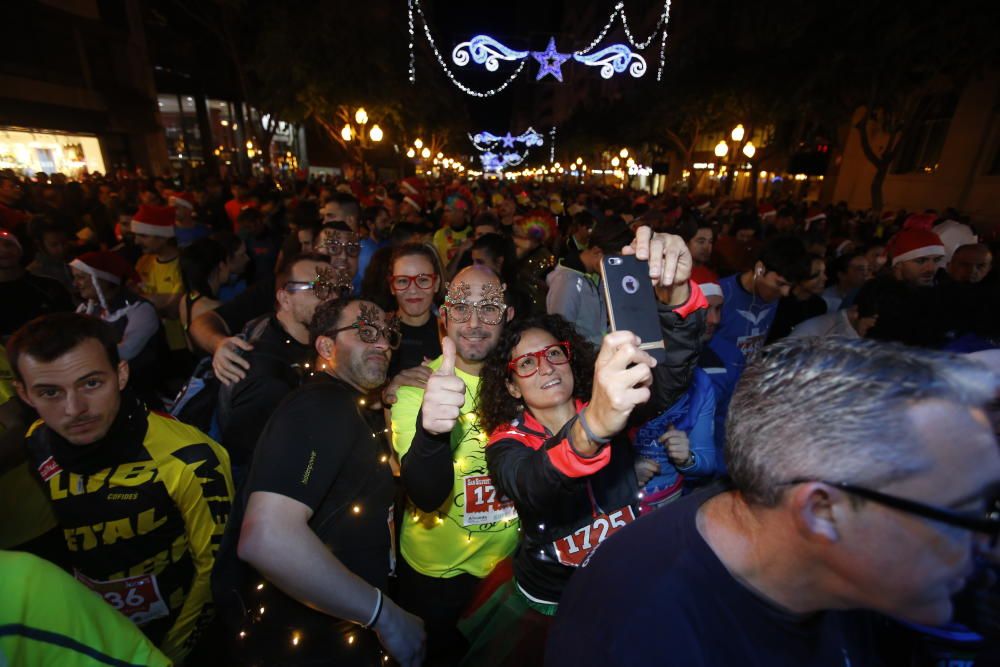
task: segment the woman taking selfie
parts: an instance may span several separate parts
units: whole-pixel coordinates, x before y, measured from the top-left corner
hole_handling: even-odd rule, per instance
[[[546,636],[562,592],[573,572],[604,539],[637,518],[638,490],[630,444],[622,432],[632,409],[649,400],[654,360],[638,348],[638,338],[625,330],[608,335],[598,353],[559,315],[542,315],[511,322],[483,368],[479,399],[480,423],[490,436],[485,455],[496,492],[492,507],[511,499],[521,519],[522,541],[513,561],[514,576],[462,625],[473,644],[465,664],[539,664]]]

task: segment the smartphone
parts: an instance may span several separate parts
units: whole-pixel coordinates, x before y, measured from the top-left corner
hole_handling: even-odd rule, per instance
[[[641,341],[639,347],[659,362],[666,362],[665,348],[657,308],[657,302],[652,282],[649,276],[648,262],[639,260],[632,256],[605,256],[602,260],[600,269],[605,301],[608,311],[611,331],[627,330],[637,335]]]

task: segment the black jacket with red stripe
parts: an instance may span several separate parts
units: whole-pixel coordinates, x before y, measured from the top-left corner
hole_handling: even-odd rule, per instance
[[[552,435],[526,410],[521,416],[509,424],[494,431],[486,448],[486,460],[496,490],[514,502],[521,521],[522,538],[513,562],[515,580],[524,592],[537,600],[556,603],[575,568],[561,563],[557,547],[566,555],[566,543],[559,541],[592,524],[598,517],[630,507],[630,516],[638,516],[638,490],[630,444],[625,436],[619,436],[592,457],[582,456],[573,449],[567,437],[577,418],[571,419],[557,434]],[[581,535],[576,540],[596,544],[598,537]],[[585,404],[577,401],[578,412]]]
[[[562,556],[581,556],[580,552],[566,554],[567,536],[577,545],[592,544],[602,535],[602,526],[593,522],[604,514],[613,515],[621,509],[638,515],[639,492],[634,470],[634,455],[626,436],[620,435],[591,458],[581,456],[572,447],[567,438],[576,418],[572,419],[555,435],[548,432],[527,410],[517,420],[492,432],[486,451],[489,473],[498,492],[514,502],[521,521],[522,539],[514,558],[514,578],[524,592],[538,600],[557,603],[575,567],[560,563],[559,547],[563,550]],[[653,368],[653,385],[649,402],[633,411],[629,422],[641,423],[664,411],[688,390],[700,352],[707,300],[692,280],[688,302],[676,308],[660,305],[658,311],[666,349],[666,360]],[[576,406],[577,414],[585,405],[578,401]]]

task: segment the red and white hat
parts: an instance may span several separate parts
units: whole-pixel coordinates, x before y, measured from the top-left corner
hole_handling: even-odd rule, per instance
[[[821,220],[825,220],[827,216],[823,210],[818,206],[810,206],[807,211],[805,221],[809,223]]]
[[[772,204],[765,202],[758,205],[758,213],[759,217],[763,220],[770,218],[776,217],[777,210]]]
[[[21,251],[23,252],[23,247],[20,241],[16,235],[12,232],[6,229],[0,229],[0,238],[13,244]]]
[[[716,273],[710,269],[704,266],[694,266],[691,272],[691,278],[700,288],[706,298],[713,296],[723,297],[723,293],[719,284],[719,279]]]
[[[108,251],[96,251],[83,254],[71,261],[68,265],[92,276],[117,285],[121,285],[134,275],[134,269],[121,255]]]
[[[423,212],[426,207],[426,199],[420,192],[406,192],[402,201],[411,206],[418,212]]]
[[[890,210],[886,210],[881,213],[880,218],[880,223],[890,223],[895,220],[896,216],[896,212]]]
[[[929,256],[945,256],[945,248],[940,237],[931,230],[931,226],[936,218],[934,214],[914,214],[908,217],[901,230],[888,241],[887,252],[891,258],[893,266],[902,262]]]
[[[192,210],[195,208],[195,202],[194,197],[191,193],[185,192],[171,192],[168,197],[168,205],[174,207],[180,207]]]
[[[176,212],[174,206],[163,206],[143,204],[132,218],[131,231],[135,234],[172,238],[176,235],[174,227]]]
[[[405,194],[417,195],[421,195],[423,188],[421,180],[416,177],[408,177],[400,181],[400,191]]]

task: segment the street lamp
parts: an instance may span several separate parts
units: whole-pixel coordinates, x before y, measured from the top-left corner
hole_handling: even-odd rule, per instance
[[[742,124],[738,124],[731,132],[731,139],[735,142],[740,142],[743,140],[745,133],[745,129]]]
[[[628,157],[629,153],[627,149],[623,147],[619,153],[620,158],[624,159]]]
[[[727,144],[724,140],[720,140],[720,142],[716,145],[714,149],[714,153],[717,157],[721,158],[727,155],[729,148]]]
[[[611,165],[616,168],[620,165],[620,161],[619,157],[615,156],[616,157],[613,157],[611,161]]]
[[[366,111],[362,106],[356,110],[355,115],[355,120],[359,125],[363,125],[367,123],[368,119],[368,115]]]
[[[340,134],[344,141],[351,141],[353,134],[352,128],[346,124],[342,129]]]
[[[756,148],[750,140],[744,146],[742,150],[743,154],[748,158],[753,158],[756,152]]]
[[[429,148],[425,147],[421,150],[421,158],[426,159],[430,158],[431,154]]]
[[[380,142],[383,138],[383,132],[378,124],[374,124],[370,130],[369,135],[370,139],[375,142]]]
[[[417,138],[414,142],[414,147],[418,150],[419,150],[423,147],[423,143],[421,139]]]
[[[416,156],[416,152],[414,148],[411,147],[406,153],[407,157],[412,159]]]

